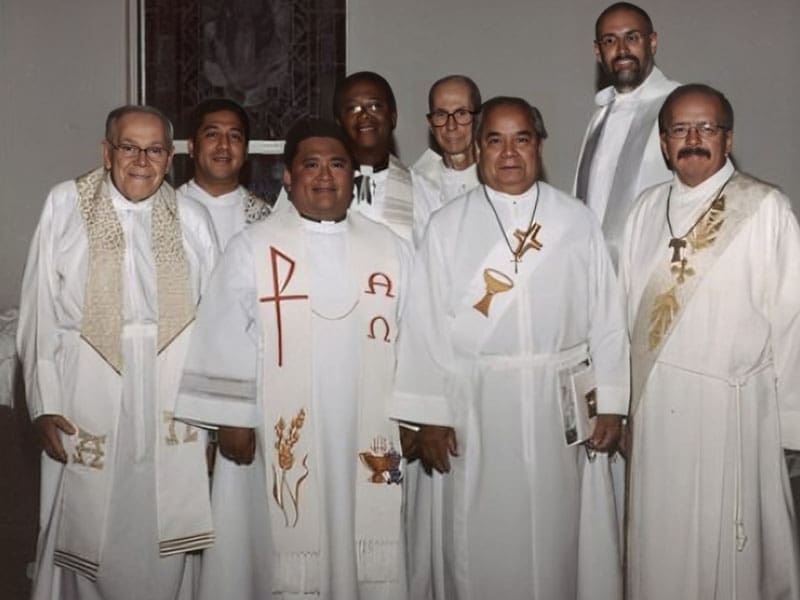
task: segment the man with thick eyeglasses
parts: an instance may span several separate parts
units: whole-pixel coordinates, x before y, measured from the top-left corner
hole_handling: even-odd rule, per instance
[[[250,136],[250,125],[248,115],[241,106],[232,100],[221,98],[212,98],[200,102],[192,112],[190,123],[191,136],[188,142],[188,150],[194,166],[194,177],[176,190],[180,200],[202,204],[210,214],[220,246],[223,250],[230,239],[247,225],[262,219],[270,213],[270,207],[265,200],[240,185],[240,174],[248,155],[248,144]]]
[[[197,303],[217,257],[216,240],[204,208],[176,202],[175,191],[164,180],[173,156],[172,125],[159,110],[144,106],[122,106],[107,115],[102,167],[51,189],[31,245],[22,288],[18,349],[23,365],[29,410],[45,453],[42,458],[41,528],[33,593],[35,599],[91,600],[134,597],[160,600],[191,599],[192,559],[184,554],[213,544],[203,438],[197,430],[173,420],[174,404]]]
[[[783,449],[800,449],[800,230],[788,199],[776,188],[737,171],[729,158],[733,141],[733,109],[723,94],[707,85],[689,84],[679,87],[668,96],[659,115],[662,150],[674,174],[671,180],[646,191],[637,202],[626,225],[619,272],[626,294],[632,361],[631,430],[627,597],[632,600],[705,600],[711,598],[800,599],[800,567],[793,510]]]
[[[576,171],[574,192],[576,196],[586,202],[601,222],[613,264],[617,263],[625,219],[639,193],[649,186],[668,180],[670,176],[660,152],[657,123],[657,114],[663,100],[678,84],[666,78],[653,62],[657,47],[657,35],[648,14],[638,6],[625,2],[611,4],[600,14],[595,25],[594,52],[598,63],[611,85],[599,91],[594,98],[598,108],[589,123],[583,142]]]
[[[434,209],[467,192],[479,184],[473,140],[474,129],[481,105],[480,91],[473,80],[463,75],[449,75],[438,80],[431,86],[428,97],[429,111],[427,119],[435,148],[426,150],[413,166],[411,171],[420,176],[418,189],[428,198],[427,203]]]

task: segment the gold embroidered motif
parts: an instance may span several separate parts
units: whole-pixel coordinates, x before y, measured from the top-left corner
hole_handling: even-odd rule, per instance
[[[78,430],[78,441],[74,449],[73,460],[73,464],[81,464],[95,469],[102,470],[104,466],[106,435],[97,436],[93,435],[79,427]]]
[[[685,257],[676,264],[672,264],[670,270],[673,275],[676,275],[676,280],[678,284],[683,284],[685,281],[687,276],[692,276],[695,274],[695,270],[692,267],[688,266],[688,261]]]
[[[401,483],[402,479],[402,473],[400,469],[401,456],[394,447],[392,443],[382,436],[378,436],[373,439],[370,451],[358,453],[363,463],[371,470],[372,474],[370,481],[372,483],[382,484]]]
[[[680,307],[676,297],[677,284],[665,293],[655,296],[654,305],[650,315],[650,324],[648,342],[649,351],[653,351],[659,345],[669,329]]]
[[[287,433],[285,420],[281,416],[274,427],[277,440],[274,445],[278,455],[278,469],[273,462],[272,468],[274,480],[273,485],[273,497],[283,513],[287,527],[295,527],[299,520],[300,514],[299,509],[301,485],[310,473],[307,465],[308,453],[303,458],[301,464],[305,472],[296,479],[293,490],[287,476],[295,465],[294,446],[300,441],[300,433],[305,421],[306,411],[301,408],[298,413],[291,421]],[[287,506],[284,493],[288,494],[291,506]],[[295,516],[290,518],[289,512],[291,507]]]
[[[518,243],[513,253],[515,262],[521,262],[524,254],[529,250],[541,251],[543,245],[536,237],[541,228],[541,224],[534,223],[525,231],[519,229],[515,230],[514,235]]]
[[[165,441],[169,445],[176,445],[182,443],[187,443],[196,442],[198,439],[198,433],[196,429],[188,424],[184,423],[184,430],[182,439],[178,438],[176,430],[176,423],[174,417],[174,413],[170,411],[163,411],[163,422],[169,425]]]
[[[483,276],[486,287],[486,294],[472,307],[488,318],[490,306],[494,294],[506,292],[513,288],[514,284],[512,280],[507,275],[495,269],[487,268],[484,272]]]
[[[720,229],[724,223],[725,196],[721,196],[713,202],[710,210],[691,232],[687,236],[687,240],[695,253],[712,245],[716,240]]]

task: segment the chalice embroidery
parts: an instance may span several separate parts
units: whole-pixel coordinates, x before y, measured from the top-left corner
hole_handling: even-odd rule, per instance
[[[359,457],[362,461],[369,469],[371,473],[370,482],[380,484],[398,484],[402,482],[402,472],[400,468],[401,456],[394,447],[393,443],[382,436],[374,437],[371,447],[369,452],[360,452]]]
[[[495,294],[506,292],[513,288],[514,284],[512,279],[500,271],[490,268],[486,268],[483,273],[486,290],[485,295],[472,307],[488,318],[491,302]]]

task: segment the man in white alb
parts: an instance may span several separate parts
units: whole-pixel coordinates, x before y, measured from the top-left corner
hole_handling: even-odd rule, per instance
[[[608,463],[605,453],[615,448],[628,401],[628,346],[618,286],[599,227],[586,206],[539,180],[542,144],[546,134],[540,113],[521,98],[499,97],[484,103],[477,131],[478,167],[484,184],[444,206],[433,215],[416,259],[400,340],[396,389],[390,414],[403,422],[422,425],[414,441],[404,447],[419,453],[426,465],[446,473],[443,512],[434,534],[443,536],[443,569],[431,586],[436,597],[527,599],[621,598],[621,567]],[[598,414],[588,450],[569,439],[563,406],[587,407],[592,397]]]
[[[200,599],[298,598],[313,595],[328,599],[404,599],[405,578],[400,527],[400,459],[397,426],[385,416],[394,376],[394,344],[410,255],[408,244],[385,227],[346,209],[352,200],[353,164],[342,130],[332,122],[306,119],[295,124],[286,135],[284,180],[291,202],[263,221],[247,228],[230,242],[200,307],[197,326],[181,387],[176,414],[193,422],[227,426],[227,436],[220,435],[220,450],[237,462],[255,464],[261,474],[261,488],[254,491],[250,513],[236,514],[220,505],[238,491],[214,498],[215,525],[222,540],[230,528],[250,527],[251,533],[236,549],[234,540],[226,539],[231,552],[209,552],[204,555]]]
[[[626,293],[632,357],[630,516],[628,534],[628,597],[633,600],[750,598],[763,600],[800,599],[800,568],[793,508],[782,448],[800,449],[800,230],[787,198],[776,188],[737,171],[729,159],[733,138],[733,109],[719,91],[698,83],[679,87],[667,97],[659,117],[662,150],[675,174],[672,180],[644,192],[626,224],[620,274]]]
[[[430,208],[420,204],[414,194],[414,185],[411,172],[392,152],[392,135],[397,123],[397,111],[395,98],[392,90],[385,78],[375,72],[361,71],[350,75],[336,86],[333,102],[333,114],[344,131],[357,166],[354,190],[354,198],[350,210],[362,214],[370,219],[387,225],[396,233],[405,239],[416,243],[421,236],[430,214]]]
[[[473,137],[476,118],[480,111],[481,103],[480,91],[473,80],[463,75],[449,75],[438,80],[431,86],[428,97],[429,111],[427,118],[431,134],[436,144],[436,149],[427,149],[412,167],[415,178],[415,191],[426,196],[426,203],[432,211],[479,185]]]
[[[665,96],[679,84],[668,79],[653,63],[657,47],[657,35],[648,14],[638,6],[621,1],[606,8],[596,20],[594,50],[598,63],[612,84],[596,94],[595,101],[599,107],[589,123],[582,146],[575,178],[575,195],[586,202],[601,223],[613,264],[617,265],[625,220],[636,198],[646,187],[669,180],[670,174],[660,153],[657,122],[658,111]]]
[[[124,106],[108,114],[102,167],[51,189],[31,246],[24,277],[17,342],[23,365],[29,411],[46,452],[42,459],[41,523],[33,599],[141,599],[171,600],[191,598],[192,561],[183,554],[213,544],[203,437],[197,430],[173,420],[174,405],[197,302],[215,263],[218,247],[205,210],[177,203],[173,188],[163,180],[173,157],[172,125],[162,113],[147,106]]]
[[[188,141],[188,149],[194,165],[194,177],[177,190],[179,201],[197,202],[205,206],[211,216],[220,246],[223,250],[230,239],[247,225],[265,217],[270,213],[269,203],[240,185],[240,172],[246,160],[250,135],[249,119],[244,109],[232,100],[215,98],[203,101],[194,108],[191,117],[191,137]]]

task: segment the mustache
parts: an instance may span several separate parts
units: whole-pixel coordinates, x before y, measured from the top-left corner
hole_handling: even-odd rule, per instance
[[[640,63],[637,57],[630,55],[620,55],[612,61],[612,65],[614,65],[621,61],[625,60],[629,60],[634,62],[638,68],[640,67]]]
[[[711,153],[708,149],[701,147],[686,147],[679,150],[677,157],[679,159],[693,155],[702,156],[711,159]]]

